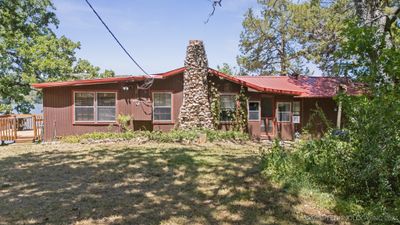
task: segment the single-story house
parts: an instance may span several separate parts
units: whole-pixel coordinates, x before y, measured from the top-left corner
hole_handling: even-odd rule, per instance
[[[184,72],[186,68],[182,67],[168,72],[152,75],[153,83],[149,89],[140,88],[148,76],[133,76],[59,82],[39,83],[32,86],[43,91],[44,133],[44,140],[48,141],[59,137],[98,131],[118,131],[117,118],[118,114],[130,115],[134,118],[130,128],[135,130],[142,129],[167,131],[176,127],[183,100]],[[248,98],[248,130],[252,137],[270,139],[278,137],[288,140],[293,139],[296,132],[300,132],[309,120],[311,115],[317,104],[324,112],[326,116],[334,125],[337,121],[338,107],[333,98],[344,84],[348,94],[359,94],[360,90],[356,85],[342,78],[301,76],[231,76],[209,68],[207,78],[215,83],[220,95],[220,129],[229,129],[231,122],[226,112],[236,107],[235,96],[243,87]]]

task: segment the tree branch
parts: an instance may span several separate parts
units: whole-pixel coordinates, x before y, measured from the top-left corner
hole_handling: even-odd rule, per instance
[[[222,7],[222,0],[213,0],[212,3],[212,8],[213,8],[207,19],[204,23],[207,24],[212,16],[214,15],[215,11],[217,6]]]

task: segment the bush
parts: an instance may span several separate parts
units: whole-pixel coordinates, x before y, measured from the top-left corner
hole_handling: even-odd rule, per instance
[[[354,141],[354,134],[345,131],[346,135],[350,137],[351,142],[346,138],[339,136],[334,132],[329,132],[322,138],[318,140],[310,140],[302,142],[290,152],[281,146],[278,141],[266,152],[263,155],[263,173],[271,179],[280,183],[284,186],[292,188],[297,192],[303,189],[333,194],[336,200],[336,209],[343,213],[355,215],[370,216],[381,216],[385,214],[391,217],[399,214],[398,206],[400,199],[396,190],[396,181],[395,179],[398,174],[387,174],[389,164],[382,160],[383,156],[387,153],[382,153],[374,158],[369,158],[367,153],[359,148],[359,143]]]
[[[84,140],[96,140],[115,139],[130,140],[136,138],[144,138],[150,141],[163,142],[181,142],[185,141],[192,142],[198,140],[201,134],[205,134],[207,138],[207,141],[213,142],[216,141],[230,141],[241,142],[249,140],[249,136],[248,134],[236,131],[226,131],[204,130],[177,130],[179,129],[167,132],[155,131],[152,132],[148,131],[129,131],[120,133],[114,132],[97,132],[80,135],[76,135],[64,137],[62,139],[63,142],[72,143],[78,143]]]

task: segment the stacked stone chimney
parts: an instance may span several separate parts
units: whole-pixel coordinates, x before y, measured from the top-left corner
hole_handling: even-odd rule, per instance
[[[208,84],[207,80],[208,70],[208,62],[203,42],[198,40],[191,40],[187,49],[187,53],[184,66],[185,65],[186,69],[184,73],[183,90],[183,102],[179,116],[179,128],[184,129],[193,129],[198,128],[213,129],[212,116],[208,94]]]

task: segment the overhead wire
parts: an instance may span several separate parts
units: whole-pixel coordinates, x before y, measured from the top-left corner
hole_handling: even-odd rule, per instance
[[[107,30],[115,40],[118,44],[133,62],[145,75],[146,78],[143,83],[139,87],[139,89],[147,89],[151,87],[154,81],[154,77],[152,76],[143,69],[143,68],[132,56],[122,44],[119,40],[114,34],[109,27],[104,21],[88,0],[85,0],[85,1],[92,10],[97,17],[101,22]]]

